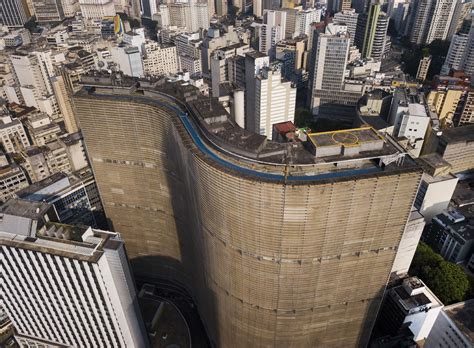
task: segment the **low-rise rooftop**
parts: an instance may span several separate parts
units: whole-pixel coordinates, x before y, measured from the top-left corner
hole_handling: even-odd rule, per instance
[[[373,152],[382,150],[384,146],[384,138],[380,135],[371,127],[363,127],[359,128],[349,129],[334,131],[314,133],[308,134],[308,138],[312,145],[316,157],[343,156],[352,156],[359,155],[364,152]]]
[[[50,205],[46,203],[40,202],[34,202],[26,201],[18,199],[11,199],[0,206],[0,214],[5,214],[12,215],[29,218],[35,220],[40,218],[44,215],[46,211],[50,209]]]
[[[396,286],[390,289],[388,293],[403,310],[408,314],[412,314],[422,310],[429,310],[435,307],[439,307],[443,305],[440,301],[420,279],[416,277],[410,277],[404,279],[401,285]]]
[[[461,332],[466,335],[474,346],[474,299],[472,299],[467,301],[458,303],[448,306],[444,307],[444,311],[449,318],[454,322]]]
[[[448,143],[455,143],[474,142],[474,125],[470,125],[466,126],[444,129],[440,139],[444,140]]]
[[[64,224],[56,222],[57,216],[51,204],[41,202],[16,199],[11,199],[0,207],[0,245],[37,251],[95,262],[101,257],[104,248],[117,249],[123,242],[117,233],[93,229],[90,227]]]

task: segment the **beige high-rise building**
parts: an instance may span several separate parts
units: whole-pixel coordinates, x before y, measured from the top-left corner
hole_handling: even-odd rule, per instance
[[[79,3],[82,15],[87,19],[101,19],[104,17],[108,17],[115,16],[116,12],[115,11],[115,3],[111,0],[79,0]]]
[[[351,0],[328,0],[327,2],[327,6],[328,10],[332,12],[333,14],[339,12],[343,11],[347,11],[351,9]]]
[[[453,118],[464,91],[460,89],[446,89],[448,90],[431,91],[428,95],[427,100],[428,104],[434,107],[438,115],[439,119],[442,123],[442,125],[447,125],[452,124]]]
[[[460,118],[460,124],[463,125],[474,124],[474,91],[469,91],[466,96],[462,112]]]
[[[135,274],[181,282],[193,297],[212,344],[218,347],[366,347],[421,177],[420,168],[389,138],[382,137],[370,127],[334,132],[309,134],[306,145],[277,143],[239,128],[216,99],[201,96],[193,86],[130,80],[114,76],[83,78],[87,87],[76,94],[74,102],[107,216],[125,241]]]
[[[432,57],[430,56],[426,56],[428,57],[424,57],[420,60],[418,68],[416,77],[418,81],[423,81],[426,79],[427,75],[431,63]]]
[[[69,133],[76,133],[79,129],[77,122],[75,118],[74,111],[72,107],[70,97],[67,91],[65,82],[62,76],[56,76],[51,78],[51,82],[54,92],[55,97],[63,119],[66,130]]]

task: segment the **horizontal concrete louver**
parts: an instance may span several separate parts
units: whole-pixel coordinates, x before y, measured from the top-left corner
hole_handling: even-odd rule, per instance
[[[199,152],[174,113],[153,105],[110,97],[76,96],[75,104],[98,185],[108,218],[112,221],[114,229],[122,233],[135,274],[170,278],[183,284],[193,296],[212,342],[221,347],[349,347],[366,345],[411,207],[420,178],[420,172],[400,170],[396,172],[329,182],[317,182],[301,185],[265,182],[231,173]],[[116,188],[122,189],[124,194],[117,194]]]

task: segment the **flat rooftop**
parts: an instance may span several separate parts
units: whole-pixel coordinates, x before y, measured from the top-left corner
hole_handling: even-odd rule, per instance
[[[389,294],[395,301],[401,307],[407,312],[414,313],[420,310],[417,308],[430,308],[443,306],[442,304],[424,283],[417,277],[404,278],[402,284],[394,287],[389,290]]]
[[[264,54],[259,51],[250,51],[252,52],[247,52],[246,55],[253,58],[261,58],[266,57],[268,56]]]
[[[264,136],[244,129],[237,125],[233,119],[216,99],[203,96],[197,88],[183,82],[172,82],[161,79],[140,80],[126,76],[114,74],[110,75],[96,72],[82,77],[83,89],[76,93],[76,99],[98,99],[140,103],[168,109],[176,115],[174,122],[177,127],[184,127],[186,133],[192,140],[191,144],[197,147],[205,157],[234,170],[271,179],[284,180],[305,181],[324,177],[330,178],[361,173],[372,173],[396,170],[420,171],[419,167],[393,139],[379,135],[372,127],[366,127],[348,130],[319,133],[311,133],[308,142],[294,143],[280,143],[269,140]],[[345,151],[336,151],[332,156],[317,157],[306,146],[310,142],[320,149],[335,147],[345,147]],[[357,154],[349,153],[349,149],[357,148]],[[333,165],[345,161],[345,167]]]
[[[452,197],[452,201],[457,205],[455,206],[461,207],[470,205],[474,205],[474,178],[470,178],[465,180],[459,181]]]
[[[40,202],[34,202],[26,201],[18,199],[10,199],[0,206],[0,214],[6,214],[13,215],[21,217],[30,218],[35,220],[43,216],[47,210],[49,210],[51,204]]]
[[[466,126],[450,128],[443,130],[441,137],[443,139],[448,143],[467,142],[474,142],[474,125],[468,125],[470,126]]]
[[[74,258],[80,260],[92,262],[96,262],[103,254],[103,249],[117,249],[123,242],[116,233],[94,229],[84,226],[69,225],[50,221],[45,224],[37,233],[35,236],[28,236],[20,234],[11,233],[8,231],[0,231],[0,245],[37,251],[65,257]]]
[[[446,214],[440,214],[436,215],[436,219],[443,224],[450,233],[452,237],[462,243],[466,241],[474,240],[474,218],[470,216],[466,216],[465,211],[466,209],[463,210],[459,209],[460,211],[458,212],[460,217],[464,217],[464,220],[457,222],[450,220]]]
[[[472,299],[467,301],[447,306],[443,309],[446,314],[466,336],[471,342],[474,346],[474,299]]]
[[[372,127],[364,127],[360,128],[348,129],[343,130],[331,131],[325,132],[313,133],[308,134],[309,139],[318,147],[329,146],[341,145],[348,146],[356,146],[360,144],[365,143],[377,141],[383,141],[383,137],[376,132]]]
[[[394,289],[394,290],[400,298],[407,309],[411,310],[411,309],[426,305],[431,303],[431,301],[424,293],[420,293],[415,295],[411,295],[411,296],[407,293],[403,287],[398,287]]]
[[[16,193],[17,196],[21,198],[26,198],[31,195],[48,187],[58,182],[59,181],[68,177],[68,175],[62,172],[58,172],[40,181],[36,182],[21,190],[17,192]]]

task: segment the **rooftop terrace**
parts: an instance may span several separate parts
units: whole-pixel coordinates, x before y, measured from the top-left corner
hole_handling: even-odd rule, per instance
[[[53,221],[56,217],[51,214],[52,206],[48,203],[15,199],[11,199],[0,207],[1,222],[0,227],[0,245],[37,251],[94,262],[98,260],[103,253],[103,249],[116,249],[123,243],[118,233],[99,230],[90,227],[64,224]],[[30,227],[31,233],[24,233],[20,227],[25,224],[25,218],[31,220],[26,222]]]
[[[160,80],[138,80],[124,76],[105,76],[101,74],[82,77],[82,84],[86,87],[77,93],[77,98],[99,98],[139,102],[169,109],[178,116],[177,120],[185,129],[202,153],[223,165],[234,170],[249,171],[241,167],[251,167],[249,174],[260,176],[255,169],[258,164],[258,172],[264,172],[267,179],[288,180],[311,180],[322,179],[321,173],[329,174],[328,178],[380,172],[398,168],[419,170],[415,162],[410,159],[402,148],[388,137],[382,137],[373,129],[369,127],[329,133],[312,133],[308,142],[318,149],[339,148],[329,154],[317,155],[304,143],[278,143],[269,140],[264,136],[245,130],[238,126],[217,100],[202,96],[196,88],[182,82],[171,83]],[[343,173],[343,169],[333,164],[346,162],[345,166],[353,168],[352,172]]]

